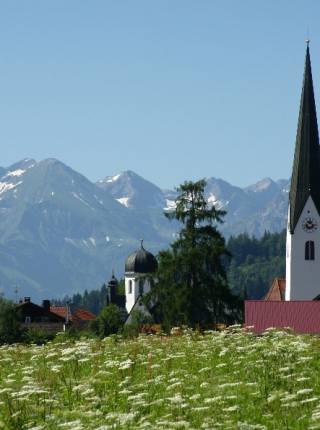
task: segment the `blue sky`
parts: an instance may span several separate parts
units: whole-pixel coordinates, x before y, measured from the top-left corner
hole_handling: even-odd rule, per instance
[[[319,102],[320,78],[320,32],[319,28],[320,2],[307,0],[296,1],[216,0],[34,0],[30,1],[0,0],[0,138],[2,146],[0,165],[5,166],[25,157],[40,159],[54,156],[94,180],[129,169],[133,170],[162,187],[172,187],[186,180],[212,176],[223,178],[243,187],[267,175],[275,179],[289,177],[292,164],[305,52],[305,38],[309,35],[316,98]]]

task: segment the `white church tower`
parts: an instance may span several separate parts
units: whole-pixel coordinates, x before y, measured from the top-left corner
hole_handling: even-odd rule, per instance
[[[291,185],[289,197],[289,205],[286,250],[286,285],[285,300],[314,300],[320,293],[320,155],[318,129],[314,96],[309,48],[308,41],[307,46],[303,86],[300,107]]]
[[[142,240],[140,249],[135,252],[128,257],[125,264],[125,285],[126,305],[126,309],[129,315],[127,322],[130,322],[130,314],[133,310],[137,310],[146,314],[149,314],[149,312],[140,300],[142,296],[150,291],[151,287],[149,274],[153,273],[157,270],[158,264],[154,255],[144,249]]]

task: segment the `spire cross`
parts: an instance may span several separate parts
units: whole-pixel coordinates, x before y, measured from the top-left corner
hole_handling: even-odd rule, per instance
[[[140,240],[141,244],[141,248],[143,248],[143,241],[145,240],[141,239]]]
[[[17,285],[16,285],[14,290],[16,303],[18,303],[18,294],[19,290]]]

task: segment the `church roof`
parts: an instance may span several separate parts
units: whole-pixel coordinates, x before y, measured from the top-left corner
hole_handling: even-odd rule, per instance
[[[112,272],[112,276],[108,283],[108,286],[116,286],[118,285],[118,281],[114,274],[113,270]]]
[[[271,286],[264,298],[264,300],[269,301],[280,301],[285,300],[285,298],[286,280],[281,278],[275,278],[273,281]]]
[[[146,274],[155,272],[157,270],[158,264],[156,259],[153,254],[145,250],[143,246],[143,241],[141,241],[141,248],[129,256],[126,261],[125,266],[125,273],[137,273]]]
[[[290,201],[290,231],[293,233],[303,209],[309,196],[311,196],[320,215],[320,168],[318,128],[313,86],[311,65],[309,48],[308,44],[306,52],[305,66],[302,93],[301,97],[295,151],[289,199]]]
[[[131,324],[132,322],[132,317],[134,312],[140,312],[144,315],[150,317],[151,317],[151,314],[149,310],[146,306],[141,300],[142,299],[142,295],[140,293],[137,298],[126,319],[125,324]]]

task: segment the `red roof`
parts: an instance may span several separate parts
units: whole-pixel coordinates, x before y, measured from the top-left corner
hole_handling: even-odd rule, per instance
[[[95,315],[89,311],[84,309],[77,308],[72,314],[72,319],[78,319],[84,321],[90,321],[95,319],[96,317],[96,315]]]
[[[79,308],[77,308],[72,311],[71,312],[69,308],[69,320],[72,321],[78,320],[84,321],[88,321],[93,320],[97,317],[94,314],[87,310]],[[56,314],[65,318],[66,320],[67,314],[67,310],[66,306],[50,306],[50,311]]]
[[[50,312],[54,313],[62,317],[66,318],[66,307],[64,306],[50,306]]]
[[[285,298],[286,280],[281,278],[275,278],[269,290],[266,295],[265,294],[264,300],[274,301],[278,301],[285,300]]]
[[[298,333],[320,333],[320,301],[267,301],[262,300],[258,301],[245,301],[245,325],[248,327],[253,325],[253,332],[260,333],[271,327],[282,328],[289,327]]]

